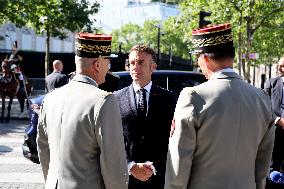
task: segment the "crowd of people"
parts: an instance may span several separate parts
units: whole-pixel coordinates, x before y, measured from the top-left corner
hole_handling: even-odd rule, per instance
[[[265,91],[256,88],[242,80],[233,68],[235,54],[231,24],[221,24],[197,29],[192,31],[193,52],[203,73],[209,81],[197,86],[184,88],[178,98],[171,92],[152,84],[151,75],[157,68],[155,51],[147,45],[135,45],[130,49],[129,58],[126,66],[133,80],[131,85],[113,93],[99,89],[98,85],[104,83],[109,69],[112,36],[103,34],[77,33],[75,40],[75,57],[76,71],[73,78],[68,82],[67,77],[61,73],[64,65],[57,59],[53,64],[54,71],[46,79],[46,85],[49,92],[44,99],[39,113],[37,142],[40,161],[44,176],[46,189],[84,189],[94,188],[101,189],[217,189],[273,189],[268,187],[270,182],[276,183],[283,187],[283,147],[284,108],[282,101],[283,92],[284,58],[279,61],[278,69],[282,75],[278,78],[267,80]]]

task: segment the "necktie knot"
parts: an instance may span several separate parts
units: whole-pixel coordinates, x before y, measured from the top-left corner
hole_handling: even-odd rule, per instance
[[[146,89],[142,88],[138,90],[140,94],[144,95],[142,94],[146,93]]]

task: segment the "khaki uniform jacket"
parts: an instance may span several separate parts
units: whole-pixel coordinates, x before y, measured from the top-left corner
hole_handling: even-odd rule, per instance
[[[39,118],[37,142],[40,160],[46,181],[45,186],[46,189],[54,189],[58,185],[57,189],[89,189],[93,188],[98,189],[126,189],[128,180],[127,164],[121,122],[118,104],[114,95],[108,93],[97,88],[95,81],[86,76],[80,75],[76,75],[70,83],[49,93],[44,100]]]
[[[267,94],[241,80],[239,76],[233,72],[225,72],[212,75],[209,81],[192,88],[185,88],[180,94],[174,115],[175,123],[172,127],[174,131],[169,143],[169,149],[167,163],[165,189],[264,189],[265,185],[265,179],[268,173],[272,152],[274,136],[274,122],[271,107],[270,100]]]

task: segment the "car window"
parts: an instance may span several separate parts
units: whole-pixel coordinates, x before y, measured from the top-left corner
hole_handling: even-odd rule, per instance
[[[155,74],[155,72],[152,76],[152,80],[153,84],[162,88],[167,89],[167,75],[161,74]]]
[[[178,96],[182,89],[186,87],[190,87],[198,85],[206,81],[205,77],[202,75],[195,74],[189,73],[163,73],[159,72],[155,73],[155,71],[152,76],[152,80],[153,84],[162,88],[169,90],[173,92]],[[130,85],[131,85],[132,81],[131,76],[128,74],[119,74],[119,78],[118,89],[121,89]]]
[[[169,90],[176,93],[178,96],[179,94],[183,88],[188,87],[192,87],[200,84],[204,82],[205,80],[199,77],[196,76],[198,75],[192,75],[186,74],[188,75],[170,75],[168,78],[168,90]]]
[[[119,78],[118,89],[121,89],[130,85],[131,85],[132,81],[132,79],[130,75],[120,75]]]

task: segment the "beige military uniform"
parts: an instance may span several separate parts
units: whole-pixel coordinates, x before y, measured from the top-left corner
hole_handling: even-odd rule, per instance
[[[70,83],[50,93],[45,97],[41,112],[39,119],[38,132],[38,147],[40,160],[46,181],[45,186],[46,189],[54,189],[57,183],[59,189],[89,189],[93,188],[98,189],[126,189],[128,180],[126,156],[125,152],[121,122],[118,105],[115,96],[97,88],[95,81],[86,76],[80,75],[76,75]]]
[[[265,179],[268,173],[271,157],[274,138],[274,130],[272,112],[269,97],[262,91],[252,86],[241,80],[237,74],[233,72],[215,74],[209,81],[193,88],[186,88],[181,93],[176,108],[174,117],[175,123],[172,137],[170,138],[167,165],[165,189],[264,189],[265,183]]]

